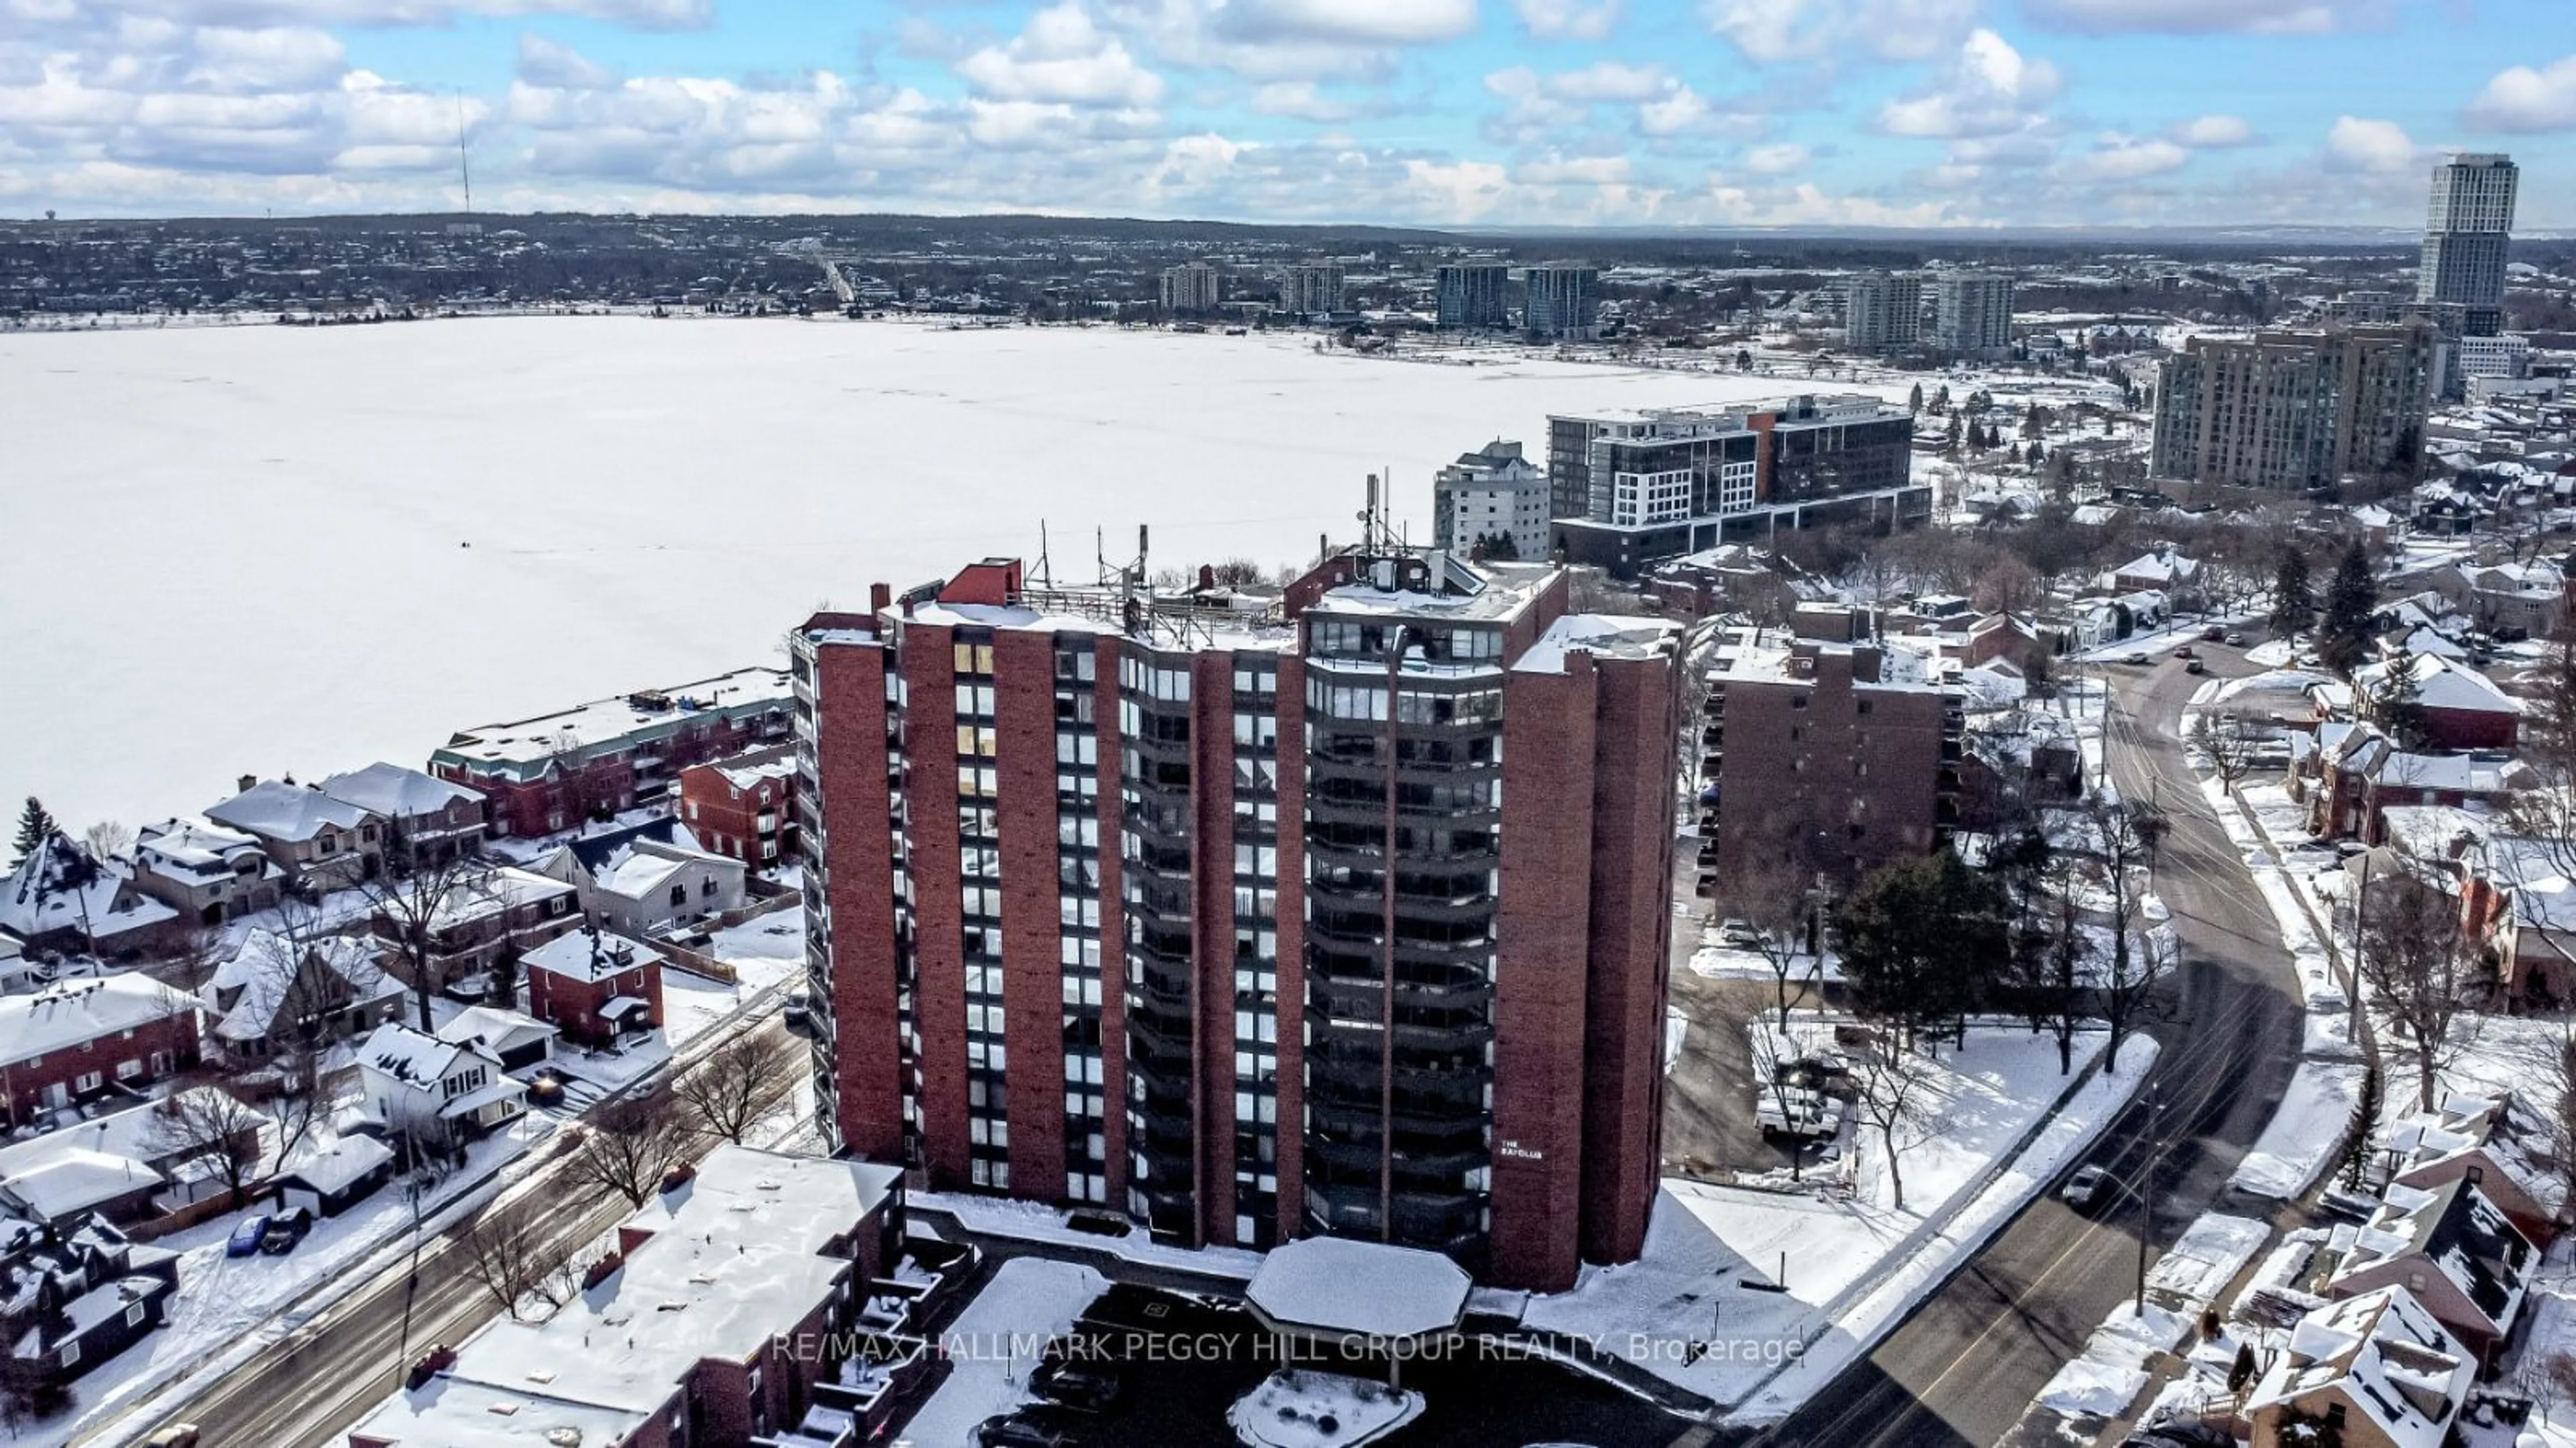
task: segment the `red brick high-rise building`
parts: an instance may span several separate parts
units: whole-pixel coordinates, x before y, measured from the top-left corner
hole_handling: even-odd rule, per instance
[[[880,587],[867,613],[816,615],[791,636],[820,1114],[840,1150],[904,1164],[929,1185],[1107,1207],[1178,1243],[1257,1246],[1323,1232],[1447,1251],[1492,1281],[1547,1290],[1571,1285],[1579,1264],[1634,1258],[1656,1193],[1681,670],[1678,630],[1660,620],[1570,614],[1563,571],[1382,547],[1336,554],[1278,595],[1031,587],[1016,560],[990,560],[897,599]]]

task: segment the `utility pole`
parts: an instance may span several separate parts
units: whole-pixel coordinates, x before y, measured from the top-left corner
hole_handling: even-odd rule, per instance
[[[2151,1087],[2148,1102],[2150,1121],[2148,1158],[2141,1170],[2139,1184],[2133,1192],[2139,1205],[2140,1217],[2137,1242],[2136,1279],[2134,1311],[2143,1320],[2147,1279],[2149,1238],[2155,1218],[2150,1193],[2153,1172],[2161,1153],[2161,1102],[2160,1087]]]

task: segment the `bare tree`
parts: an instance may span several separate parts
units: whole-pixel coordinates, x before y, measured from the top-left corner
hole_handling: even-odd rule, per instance
[[[2413,1042],[2421,1111],[2433,1109],[2438,1088],[2438,1074],[2473,1043],[2479,1022],[2475,1009],[2490,993],[2494,980],[2462,922],[2460,903],[2425,876],[2425,867],[2410,860],[2405,867],[2371,879],[2363,909],[2359,971],[2371,1005]]]
[[[703,1132],[739,1144],[780,1092],[776,1089],[795,1069],[784,1040],[748,1031],[718,1047],[672,1083],[671,1092],[693,1114]]]
[[[328,1082],[328,1046],[323,1041],[299,1036],[279,1045],[267,1062],[271,1093],[267,1101],[267,1113],[276,1126],[275,1160],[279,1169],[311,1134],[315,1125],[330,1115],[332,1103]]]
[[[1792,1040],[1785,1033],[1756,1026],[1749,1032],[1751,1063],[1757,1092],[1764,1094],[1783,1122],[1793,1181],[1802,1179],[1803,1161],[1808,1145],[1805,1132],[1807,1108],[1814,1087],[1798,1080],[1800,1057]],[[1764,1136],[1772,1135],[1767,1127]]]
[[[2209,759],[2214,773],[2230,793],[2254,771],[2263,741],[2261,734],[2243,719],[2204,712],[2196,716],[2188,736],[2190,743]]]
[[[2087,1004],[2095,947],[2084,925],[2081,861],[2063,852],[2053,854],[2037,869],[2037,882],[2025,893],[2031,897],[2019,915],[2003,993],[2034,1031],[2048,1034],[2057,1046],[2063,1076],[2072,1074],[2074,1042],[2089,1019]]]
[[[1902,1154],[1916,1144],[1931,1120],[1930,1063],[1923,1057],[1900,1047],[1890,1033],[1881,1031],[1873,1044],[1861,1052],[1855,1064],[1856,1106],[1866,1121],[1879,1131],[1886,1156],[1894,1210],[1904,1210],[1904,1189],[1901,1167]]]
[[[1760,938],[1752,948],[1763,957],[1775,977],[1779,1029],[1787,1030],[1793,978],[1803,975],[1810,985],[1820,970],[1818,958],[1801,954],[1800,944],[1813,902],[1810,873],[1799,868],[1794,850],[1767,847],[1748,835],[1735,861],[1722,861],[1718,902],[1720,917],[1744,922]]]
[[[2536,775],[2530,787],[2514,791],[2500,809],[2504,832],[2521,840],[2557,873],[2576,878],[2576,630],[2554,639],[2542,665],[2530,678],[2537,692],[2526,708],[2519,732],[2521,761]]]
[[[547,1242],[548,1213],[530,1197],[486,1208],[455,1242],[466,1275],[486,1292],[514,1321],[525,1320],[532,1301],[552,1311],[570,1301],[575,1291],[572,1268]]]
[[[696,1145],[697,1133],[679,1114],[671,1097],[657,1094],[628,1098],[604,1104],[592,1112],[577,1143],[565,1159],[565,1170],[575,1181],[617,1194],[638,1208],[655,1193],[665,1172]]]
[[[2096,794],[2084,811],[2090,834],[2088,881],[2101,900],[2101,912],[2110,937],[2110,953],[2099,965],[2093,984],[2096,1007],[2109,1030],[2105,1059],[2115,1063],[2125,1040],[2156,1006],[2158,985],[2178,966],[2178,943],[2169,926],[2144,931],[2146,890],[2140,877],[2149,859],[2154,826],[2115,800]]]
[[[452,967],[440,936],[475,904],[497,900],[492,868],[473,855],[459,853],[442,858],[422,859],[398,823],[385,831],[384,866],[379,874],[356,885],[369,903],[375,935],[387,944],[395,960],[396,974],[405,978],[416,998],[419,1030],[434,1031],[432,999],[449,984]]]
[[[123,858],[133,850],[136,838],[134,831],[113,820],[96,822],[84,832],[83,843],[93,858],[102,863]]]
[[[181,1162],[208,1162],[228,1189],[231,1201],[238,1205],[261,1164],[260,1132],[267,1118],[206,1075],[154,1103],[149,1133],[156,1150]]]

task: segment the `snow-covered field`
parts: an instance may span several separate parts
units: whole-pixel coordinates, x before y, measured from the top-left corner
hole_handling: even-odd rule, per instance
[[[0,675],[37,704],[0,718],[0,799],[36,793],[76,828],[102,816],[139,823],[210,804],[244,771],[314,777],[381,757],[415,765],[455,729],[781,658],[779,636],[819,603],[863,604],[872,581],[911,585],[993,552],[1037,556],[1043,517],[1058,577],[1090,579],[1096,527],[1122,562],[1146,522],[1157,568],[1245,555],[1267,567],[1309,559],[1319,534],[1351,537],[1366,473],[1389,473],[1396,512],[1426,539],[1431,473],[1461,451],[1510,436],[1543,453],[1547,412],[1721,401],[1854,386],[1765,377],[1681,375],[1499,354],[1470,366],[1317,353],[1312,335],[1233,338],[1074,328],[943,329],[905,324],[609,317],[487,319],[354,328],[199,328],[61,335],[0,334],[0,509],[9,543],[0,576]]]

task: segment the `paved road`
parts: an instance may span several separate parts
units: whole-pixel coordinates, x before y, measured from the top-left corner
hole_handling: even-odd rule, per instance
[[[2201,680],[2162,656],[2149,668],[2111,666],[2118,703],[2109,746],[2109,770],[2125,799],[2155,799],[2174,824],[2156,860],[2157,885],[2170,907],[2184,947],[2169,1016],[2148,1026],[2163,1048],[2152,1091],[2115,1119],[2091,1159],[2145,1185],[2152,1221],[2127,1199],[2088,1220],[2047,1196],[2032,1205],[1879,1346],[1799,1414],[1753,1440],[1764,1448],[1981,1448],[2007,1441],[2032,1396],[2135,1285],[2142,1227],[2152,1257],[2211,1205],[2269,1217],[2273,1204],[2236,1201],[2224,1183],[2282,1098],[2301,1045],[2301,1009],[2276,926],[2182,760],[2177,737],[2179,710]],[[2209,648],[2214,673],[2250,672],[2233,651]]]
[[[455,1344],[498,1315],[496,1305],[460,1264],[452,1236],[438,1236],[423,1245],[405,1354],[404,1319],[406,1273],[392,1271],[367,1284],[225,1376],[165,1420],[191,1422],[202,1428],[206,1444],[266,1448],[321,1448],[343,1442],[347,1426],[396,1387],[405,1368],[432,1344]],[[550,1161],[509,1193],[550,1203],[543,1245],[551,1260],[569,1257],[632,1213],[624,1199],[572,1182]],[[753,1028],[753,1037],[785,1053],[791,1067],[801,1067],[802,1056],[774,1016]],[[776,1100],[795,1090],[798,1078],[792,1070],[782,1078]],[[545,1152],[556,1138],[550,1137],[534,1149]]]

